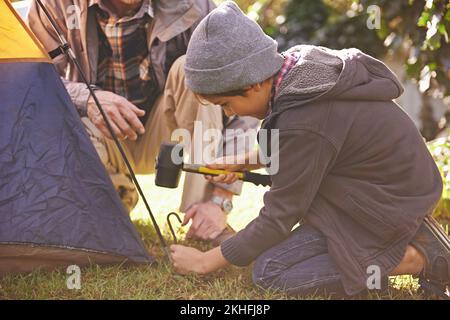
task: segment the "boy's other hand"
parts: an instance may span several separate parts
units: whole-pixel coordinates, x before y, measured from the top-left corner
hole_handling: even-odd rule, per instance
[[[96,91],[96,95],[110,121],[112,128],[114,132],[120,140],[124,140],[129,139],[133,141],[137,139],[139,134],[145,134],[145,129],[138,117],[145,116],[145,111],[140,109],[131,103],[126,99],[114,93],[107,91]],[[87,112],[88,116],[91,121],[103,134],[106,138],[113,139],[107,127],[106,123],[95,102],[92,96],[88,100]]]
[[[206,269],[204,264],[205,260],[204,257],[204,253],[197,249],[180,245],[173,245],[170,247],[172,262],[176,272],[180,274],[186,275],[193,272],[198,274],[202,274],[206,273]]]
[[[212,163],[206,166],[211,169],[216,169],[230,171],[230,173],[221,175],[215,176],[206,175],[205,178],[211,182],[231,184],[238,180],[238,176],[232,172],[238,172],[249,171],[262,168],[264,166],[260,162],[259,153],[257,149],[245,154],[234,155],[218,158]]]
[[[231,184],[237,181],[238,177],[234,172],[242,171],[246,170],[246,155],[234,156],[228,156],[216,159],[213,163],[207,165],[207,167],[211,169],[231,171],[229,172],[231,173],[214,176],[206,175],[204,178],[211,182]]]

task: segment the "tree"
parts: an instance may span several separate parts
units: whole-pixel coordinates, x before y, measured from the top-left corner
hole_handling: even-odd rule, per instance
[[[338,49],[348,47],[357,47],[374,56],[381,57],[390,52],[394,52],[404,58],[405,66],[408,76],[417,81],[421,92],[437,93],[436,88],[441,96],[450,96],[450,46],[449,42],[450,24],[450,4],[448,0],[399,0],[395,1],[383,0],[325,0],[321,1],[309,0],[291,0],[287,5],[285,11],[286,18],[284,23],[279,25],[278,32],[271,34],[278,38],[282,46],[289,46],[295,43],[307,42]],[[370,28],[369,22],[379,18],[378,27]],[[373,17],[378,13],[380,17]]]

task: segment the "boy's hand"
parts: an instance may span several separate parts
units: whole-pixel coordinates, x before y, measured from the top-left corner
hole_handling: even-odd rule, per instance
[[[97,97],[110,121],[113,130],[119,139],[124,140],[129,139],[133,141],[137,139],[139,134],[145,134],[145,129],[138,117],[145,116],[145,111],[140,109],[131,103],[126,99],[114,93],[107,91],[96,91]],[[113,139],[107,127],[106,123],[95,102],[92,96],[91,96],[88,102],[87,111],[88,116],[91,121],[103,134],[106,138]]]
[[[246,154],[234,155],[224,157],[216,159],[213,163],[207,165],[208,168],[213,169],[218,169],[223,170],[230,171],[230,174],[223,174],[218,176],[214,176],[206,175],[205,177],[208,181],[213,182],[220,183],[231,184],[235,182],[239,179],[237,175],[231,172],[239,172],[248,171],[261,168],[262,166],[259,162],[259,155],[257,149]]]
[[[207,252],[202,252],[194,248],[177,245],[172,245],[170,248],[173,265],[176,271],[177,272],[184,275],[191,273],[203,274],[207,274],[225,267],[229,264],[222,254],[220,246]]]
[[[246,170],[247,155],[241,155],[239,156],[228,156],[216,159],[213,163],[207,165],[207,167],[211,169],[215,169],[224,170],[232,172],[243,171]],[[223,183],[228,184],[232,184],[238,180],[238,176],[233,173],[223,174],[218,176],[214,176],[206,175],[204,178],[211,182]]]
[[[192,273],[203,274],[207,273],[205,266],[205,254],[202,252],[194,248],[177,245],[172,245],[170,248],[173,265],[177,273],[185,275]]]

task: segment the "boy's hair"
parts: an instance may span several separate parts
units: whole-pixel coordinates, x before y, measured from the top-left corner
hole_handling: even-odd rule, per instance
[[[218,96],[229,97],[236,96],[240,96],[245,97],[248,90],[249,89],[236,89],[238,90],[234,90],[223,93],[217,94],[204,94],[194,93],[198,101],[203,105],[210,105],[211,103],[204,99],[208,98],[206,97],[210,97],[214,96],[214,97]]]

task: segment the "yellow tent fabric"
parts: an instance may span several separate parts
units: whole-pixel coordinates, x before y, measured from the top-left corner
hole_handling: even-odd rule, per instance
[[[29,29],[16,12],[8,0],[0,0],[0,62],[40,61],[51,62],[49,57],[39,41]]]

